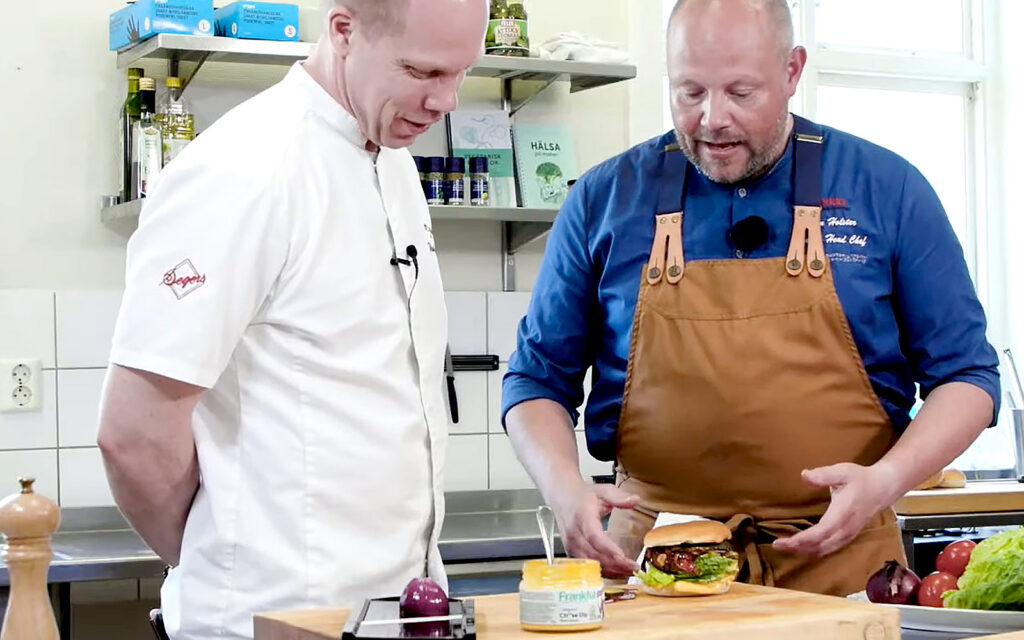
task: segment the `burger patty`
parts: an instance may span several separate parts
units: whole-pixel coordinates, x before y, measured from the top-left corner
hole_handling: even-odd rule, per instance
[[[695,563],[697,559],[706,554],[713,553],[722,556],[736,558],[738,554],[726,543],[714,545],[680,545],[665,547],[658,547],[648,548],[645,554],[645,562],[666,573],[680,573],[692,575],[697,575]]]

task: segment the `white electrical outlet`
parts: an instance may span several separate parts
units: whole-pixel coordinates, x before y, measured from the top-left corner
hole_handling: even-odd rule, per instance
[[[31,411],[38,411],[42,405],[42,391],[43,383],[41,361],[37,359],[0,359],[0,412]]]

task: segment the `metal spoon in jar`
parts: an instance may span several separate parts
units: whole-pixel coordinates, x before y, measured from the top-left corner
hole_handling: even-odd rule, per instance
[[[542,505],[537,508],[536,515],[537,520],[540,530],[548,564],[553,564],[554,558],[554,541],[555,519],[553,510],[548,505]]]

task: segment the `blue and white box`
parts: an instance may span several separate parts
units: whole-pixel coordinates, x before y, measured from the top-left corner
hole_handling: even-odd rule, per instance
[[[215,27],[216,35],[235,38],[283,41],[299,41],[299,10],[297,5],[292,4],[237,1],[215,10]]]
[[[214,16],[213,0],[139,0],[111,14],[109,18],[109,49],[115,51],[136,44],[160,33],[167,33],[206,36],[212,36]]]

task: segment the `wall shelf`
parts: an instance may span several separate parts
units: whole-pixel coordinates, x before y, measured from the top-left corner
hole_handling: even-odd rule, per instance
[[[306,58],[313,51],[314,43],[247,40],[223,37],[170,34],[159,34],[117,54],[117,67],[122,70],[144,60],[166,60],[171,63],[189,62],[200,66],[206,62],[222,62],[273,65],[288,65]],[[636,66],[485,55],[469,71],[468,76],[547,83],[562,80],[569,81],[571,93],[636,78]]]
[[[549,231],[557,213],[555,209],[539,209],[455,206],[440,205],[429,207],[432,220],[477,221],[501,222],[505,228],[509,249],[514,252],[531,242],[539,238]],[[101,208],[100,213],[101,222],[109,227],[123,228],[133,231],[137,226],[143,200],[135,200],[125,203]]]
[[[311,43],[247,40],[221,37],[160,34],[117,53],[118,69],[136,66],[143,60],[166,61],[168,75],[183,77],[183,86],[187,86],[206,62],[218,62],[263,65],[289,65],[308,57],[315,45]],[[582,91],[633,79],[637,73],[635,65],[609,64],[484,55],[469,70],[467,76],[499,80],[502,109],[511,116],[554,82],[568,82],[570,92]],[[516,252],[529,243],[544,236],[550,229],[557,211],[544,209],[433,206],[430,210],[433,220],[485,220],[501,222],[503,290],[515,290]],[[136,228],[141,202],[132,202],[101,209],[101,219],[104,224],[129,234]],[[180,67],[182,62],[192,66],[186,75]]]

